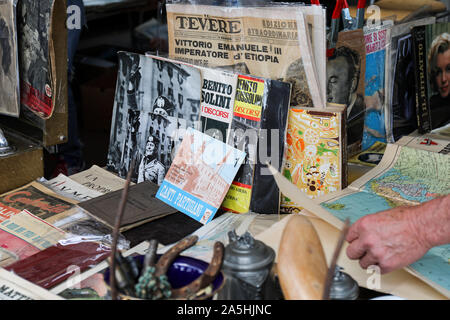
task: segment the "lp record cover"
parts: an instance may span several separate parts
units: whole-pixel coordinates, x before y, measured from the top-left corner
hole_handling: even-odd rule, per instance
[[[211,221],[221,204],[233,180],[245,157],[245,153],[194,129],[188,128],[181,145],[163,182],[157,193],[156,197],[203,224]]]
[[[135,171],[132,176],[132,182],[139,183],[145,181],[151,181],[160,186],[171,164],[176,149],[181,142],[184,131],[188,128],[198,128],[200,118],[201,74],[198,69],[187,65],[127,52],[119,52],[119,67],[113,112],[107,163],[108,170],[117,173],[122,179],[126,177],[132,162],[135,161]]]
[[[16,12],[17,0],[0,0],[0,113],[3,114],[18,117],[20,112],[19,91],[19,78],[18,59],[17,40],[16,17]]]

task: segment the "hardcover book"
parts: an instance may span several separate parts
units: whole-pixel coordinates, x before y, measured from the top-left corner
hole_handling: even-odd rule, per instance
[[[181,142],[184,130],[189,127],[197,128],[200,116],[201,82],[201,75],[199,69],[183,64],[126,52],[119,52],[119,67],[112,121],[107,163],[107,169],[117,174],[122,178],[126,177],[132,161],[135,161],[135,171],[132,176],[132,182],[152,181],[160,186],[173,158],[174,151]]]
[[[286,158],[282,174],[310,198],[315,198],[342,189],[347,186],[346,153],[346,119],[345,106],[328,106],[326,110],[320,110],[308,108],[294,108],[290,109],[287,137],[287,143]],[[301,206],[283,195],[281,206],[283,211],[289,213],[302,211]]]
[[[210,222],[220,207],[233,180],[245,157],[245,153],[209,136],[189,127],[169,170],[162,184],[157,193],[156,197],[180,211],[203,224]]]
[[[121,225],[119,227],[119,231],[123,232],[148,222],[177,212],[178,211],[154,197],[159,189],[157,185],[150,181],[145,181],[129,187],[127,203],[125,207]],[[117,190],[89,200],[79,203],[78,206],[84,209],[87,213],[108,226],[112,229],[114,229],[117,215],[117,208],[119,207],[122,194],[122,190]]]

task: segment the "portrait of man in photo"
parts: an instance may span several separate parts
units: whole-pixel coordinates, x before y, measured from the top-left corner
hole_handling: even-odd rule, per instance
[[[161,185],[164,179],[165,173],[165,168],[163,164],[157,158],[158,154],[159,140],[156,136],[150,135],[147,140],[143,156],[140,162],[138,170],[138,183],[150,180],[156,184]]]
[[[328,58],[327,65],[327,102],[342,104],[347,105],[347,139],[349,146],[361,141],[364,127],[365,109],[364,99],[362,95],[357,92],[358,85],[360,77],[361,60],[359,54],[355,51],[347,47],[342,46],[337,48],[332,56]]]

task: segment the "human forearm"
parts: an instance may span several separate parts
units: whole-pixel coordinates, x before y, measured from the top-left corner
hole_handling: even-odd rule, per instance
[[[432,248],[432,247],[450,243],[450,195],[437,198],[424,203],[414,208],[415,215],[414,213],[413,225],[418,235],[418,237],[422,239],[427,247]]]

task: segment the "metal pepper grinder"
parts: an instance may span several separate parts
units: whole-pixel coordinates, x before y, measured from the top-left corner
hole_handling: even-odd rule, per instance
[[[275,257],[275,253],[273,249],[267,246],[262,242],[253,238],[248,232],[241,236],[237,236],[236,231],[230,231],[228,234],[230,242],[225,249],[222,270],[225,276],[226,281],[223,288],[218,292],[218,299],[225,300],[251,300],[280,299],[280,294],[273,276],[271,272]]]
[[[359,295],[359,287],[356,281],[350,276],[346,273],[342,272],[343,268],[336,266],[332,284],[330,290],[330,300],[356,300]]]
[[[13,153],[14,152],[14,148],[10,146],[1,128],[0,129],[0,157],[8,155]]]

